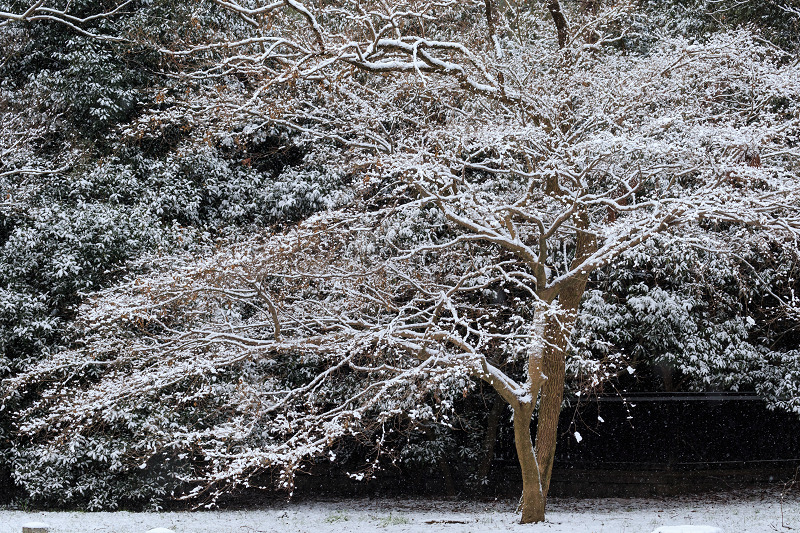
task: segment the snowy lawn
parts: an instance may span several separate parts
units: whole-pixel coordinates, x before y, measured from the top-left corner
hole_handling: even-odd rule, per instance
[[[800,531],[800,503],[795,490],[784,499],[782,520],[779,492],[751,491],[664,499],[553,499],[549,505],[548,521],[544,524],[523,526],[517,523],[518,518],[511,501],[479,502],[452,502],[448,501],[375,499],[370,500],[310,501],[283,503],[259,510],[194,512],[128,513],[33,512],[0,510],[0,533],[21,533],[23,523],[40,520],[49,524],[51,533],[90,533],[94,532],[143,533],[152,528],[165,527],[179,533],[262,533],[403,532],[481,533],[485,532],[610,533],[650,533],[659,528],[663,531],[702,531],[701,525],[717,527],[725,533],[766,533],[775,531],[789,533]],[[696,526],[688,528],[666,527],[683,525]]]

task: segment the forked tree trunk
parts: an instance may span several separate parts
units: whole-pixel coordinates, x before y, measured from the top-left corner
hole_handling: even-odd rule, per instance
[[[516,450],[521,469],[523,482],[523,491],[521,501],[521,523],[532,523],[544,521],[545,515],[545,492],[541,481],[540,466],[537,460],[531,435],[531,425],[534,403],[530,402],[514,406],[514,429]]]
[[[544,511],[551,480],[565,380],[565,366],[568,341],[573,331],[579,306],[585,291],[589,273],[588,269],[576,275],[562,287],[558,295],[561,312],[556,316],[549,317],[544,328],[544,348],[535,366],[541,365],[541,372],[547,378],[541,386],[535,446],[529,452],[530,432],[530,414],[527,420],[527,431],[522,429],[522,420],[517,424],[517,410],[515,406],[515,438],[523,476],[522,523],[539,522],[544,520]],[[582,212],[576,218],[578,229],[576,236],[576,253],[571,268],[576,270],[597,248],[596,236],[586,231],[589,226],[588,214]],[[532,460],[536,467],[535,473],[525,466]],[[537,484],[541,490],[533,491],[528,488]],[[533,393],[534,403],[539,391],[537,386]],[[523,465],[523,455],[529,456]]]
[[[515,407],[514,414],[515,443],[523,477],[522,514],[521,523],[540,522],[544,520],[544,513],[552,472],[556,445],[558,425],[565,383],[565,364],[567,344],[573,328],[578,304],[574,308],[566,310],[561,316],[548,319],[544,333],[545,346],[542,359],[542,372],[547,378],[541,386],[541,397],[539,403],[535,447],[532,441],[530,429],[534,403],[529,406],[529,410]],[[586,287],[584,282],[580,288]]]

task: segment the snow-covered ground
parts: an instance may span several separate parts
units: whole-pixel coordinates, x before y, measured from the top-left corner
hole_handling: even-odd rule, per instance
[[[767,533],[775,531],[789,533],[800,531],[800,499],[796,490],[785,495],[781,514],[780,493],[775,491],[750,491],[664,499],[551,499],[547,523],[527,526],[519,525],[512,501],[464,502],[386,499],[294,502],[277,504],[260,510],[235,511],[127,513],[31,512],[15,510],[0,510],[0,533],[22,533],[22,524],[33,521],[49,523],[51,533],[144,533],[152,528],[165,527],[179,533],[262,533],[405,532],[482,533],[486,532],[571,533],[648,533],[666,526],[713,526],[727,533]],[[699,531],[704,528],[694,527],[682,531]],[[664,531],[677,531],[681,529],[665,528]]]

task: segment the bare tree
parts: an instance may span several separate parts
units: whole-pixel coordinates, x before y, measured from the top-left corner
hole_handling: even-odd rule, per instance
[[[365,430],[368,419],[379,436],[385,421],[401,412],[418,412],[422,396],[438,388],[470,388],[469,376],[489,383],[513,410],[515,442],[523,479],[521,522],[543,522],[553,463],[571,333],[590,274],[659,233],[674,232],[709,248],[700,229],[711,224],[731,229],[715,248],[757,233],[779,240],[796,239],[800,226],[796,149],[790,140],[799,122],[771,104],[777,99],[800,99],[799,69],[745,32],[725,34],[700,45],[667,36],[646,58],[603,50],[602,45],[620,37],[602,28],[625,12],[618,6],[578,15],[579,36],[591,25],[599,38],[588,44],[572,37],[557,1],[545,6],[557,24],[557,40],[531,40],[528,33],[546,23],[544,12],[527,2],[302,2],[290,0],[259,5],[216,0],[244,23],[231,36],[163,52],[183,64],[187,78],[220,81],[212,92],[201,85],[186,103],[186,114],[220,114],[255,128],[288,127],[330,151],[325,152],[355,183],[350,201],[284,232],[220,248],[218,252],[100,294],[83,309],[87,348],[58,355],[10,383],[11,391],[90,367],[95,376],[91,385],[66,393],[72,382],[54,383],[21,418],[21,430],[44,443],[112,424],[146,405],[152,449],[137,449],[135,461],[145,461],[166,450],[190,450],[204,461],[186,480],[198,483],[191,497],[250,482],[258,471],[278,469],[285,487],[305,459],[322,453],[336,440]],[[285,379],[287,359],[305,368],[302,379]],[[184,412],[192,424],[178,424],[165,413]],[[758,148],[760,165],[749,164],[747,154]]]

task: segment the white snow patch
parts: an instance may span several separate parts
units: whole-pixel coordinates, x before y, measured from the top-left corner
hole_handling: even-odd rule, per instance
[[[520,525],[516,497],[492,502],[459,502],[424,499],[359,499],[328,501],[316,500],[274,503],[256,510],[244,511],[152,512],[141,513],[119,512],[36,512],[0,510],[0,533],[21,533],[22,524],[33,520],[50,523],[49,533],[143,533],[153,528],[165,527],[177,533],[219,533],[268,532],[315,533],[357,533],[368,531],[387,533],[645,533],[656,531],[660,533],[703,533],[720,530],[729,533],[758,533],[800,530],[800,498],[784,499],[782,517],[780,491],[768,493],[760,489],[668,499],[624,498],[580,499],[552,497],[548,499],[546,523],[538,525]],[[700,529],[701,524],[713,524],[715,529]],[[681,525],[695,529],[669,529]]]
[[[581,435],[578,431],[574,431],[574,436],[577,442],[580,443],[583,439]]]
[[[723,533],[723,531],[717,527],[702,525],[679,525],[675,526],[664,526],[657,529],[652,533]]]

